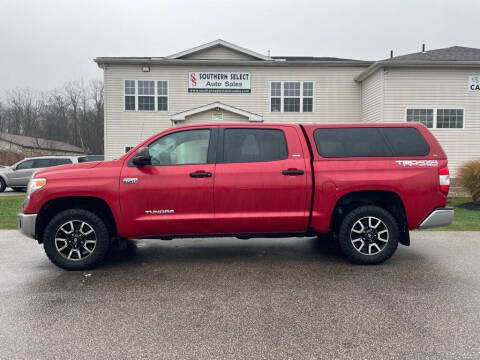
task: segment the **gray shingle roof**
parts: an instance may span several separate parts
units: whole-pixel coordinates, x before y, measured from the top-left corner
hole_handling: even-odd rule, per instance
[[[79,147],[63,142],[45,139],[41,138],[37,138],[25,136],[6,133],[0,133],[0,139],[18,145],[29,148],[48,150],[64,151],[65,152],[84,153],[83,149]]]
[[[374,63],[355,77],[355,81],[362,81],[383,67],[423,67],[427,66],[432,67],[480,67],[480,49],[456,46],[446,48],[433,50],[404,55],[378,61]]]
[[[456,46],[446,48],[438,49],[398,56],[389,59],[385,59],[384,62],[409,61],[480,61],[480,49],[466,47]]]

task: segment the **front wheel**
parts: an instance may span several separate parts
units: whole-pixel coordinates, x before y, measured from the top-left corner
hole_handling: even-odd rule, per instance
[[[340,247],[344,255],[352,262],[358,264],[378,264],[383,262],[390,258],[397,249],[400,232],[397,220],[388,211],[381,207],[368,205],[369,206],[361,206],[353,210],[345,216],[340,226],[339,235],[339,241]]]
[[[6,183],[3,179],[3,178],[0,177],[0,192],[4,192],[6,188]]]
[[[109,232],[103,220],[95,214],[85,209],[70,209],[61,212],[51,219],[45,229],[43,237],[44,249],[47,255],[52,262],[63,269],[72,270],[81,270],[93,268],[101,263],[107,254],[110,246]]]

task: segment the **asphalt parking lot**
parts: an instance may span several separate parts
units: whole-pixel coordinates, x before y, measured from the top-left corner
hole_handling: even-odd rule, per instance
[[[0,358],[94,358],[237,359],[254,358],[277,359],[480,359],[480,232],[415,232],[411,248],[401,247],[389,262],[379,266],[364,267],[348,264],[328,243],[314,238],[296,239],[256,239],[247,241],[232,239],[194,239],[138,242],[130,252],[115,255],[103,268],[87,272],[68,272],[57,268],[48,261],[41,246],[14,231],[2,230],[0,236]]]

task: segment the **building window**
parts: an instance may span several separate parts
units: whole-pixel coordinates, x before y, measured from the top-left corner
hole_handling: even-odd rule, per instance
[[[130,150],[134,148],[134,146],[125,146],[124,149],[124,153],[126,153],[130,151]]]
[[[419,122],[423,124],[429,128],[435,129],[444,128],[464,128],[464,109],[444,109],[426,108],[424,109],[406,109],[406,122]]]
[[[281,82],[272,82],[271,85],[271,112],[281,112]]]
[[[300,82],[284,82],[284,106],[283,108],[284,112],[300,112]]]
[[[136,95],[135,88],[135,80],[125,80],[124,88],[125,100],[125,110],[134,110],[136,109],[135,102]]]
[[[434,118],[433,113],[434,109],[407,109],[407,122],[419,122],[423,124],[428,128],[433,128]]]
[[[147,80],[138,80],[138,110],[153,111],[155,108],[155,82]]]
[[[157,104],[158,102],[157,109],[159,111],[167,111],[168,109],[168,82],[166,81],[157,81]]]
[[[271,82],[271,112],[313,112],[313,82]]]
[[[312,112],[313,110],[313,82],[304,82],[303,85],[303,112]]]
[[[437,117],[436,128],[463,128],[463,109],[437,109]]]

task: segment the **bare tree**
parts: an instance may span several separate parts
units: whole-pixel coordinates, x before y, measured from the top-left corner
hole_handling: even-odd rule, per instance
[[[87,85],[82,81],[70,81],[62,89],[45,92],[34,92],[28,89],[8,90],[5,103],[0,103],[0,131],[29,136],[67,142],[82,147],[86,152],[103,154],[104,107],[103,84],[100,80],[90,80]]]

